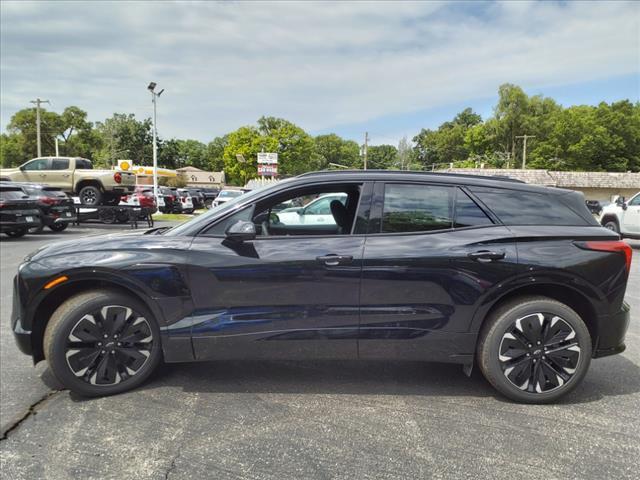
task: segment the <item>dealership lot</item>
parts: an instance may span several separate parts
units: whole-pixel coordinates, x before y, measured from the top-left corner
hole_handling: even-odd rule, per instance
[[[558,405],[532,406],[513,404],[500,397],[476,371],[470,380],[463,375],[460,366],[415,363],[341,362],[215,362],[163,366],[145,386],[121,396],[87,400],[58,389],[42,362],[34,369],[29,358],[17,351],[10,332],[11,280],[23,256],[47,242],[108,231],[103,227],[81,227],[59,234],[38,235],[0,242],[1,323],[0,328],[0,469],[5,478],[307,478],[475,478],[480,477],[503,478],[636,478],[640,464],[640,242],[631,242],[635,255],[626,299],[632,306],[632,321],[627,337],[627,351],[621,355],[594,361],[584,383]]]

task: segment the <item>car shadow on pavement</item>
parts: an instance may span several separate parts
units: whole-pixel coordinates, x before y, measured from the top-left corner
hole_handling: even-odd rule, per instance
[[[497,393],[482,376],[476,366],[471,378],[465,377],[460,365],[412,362],[350,361],[327,360],[329,361],[224,361],[162,365],[140,389],[156,389],[166,387],[177,387],[186,392],[211,393],[268,393],[303,394],[387,395],[492,397],[499,401],[510,402],[510,400]],[[640,368],[622,355],[594,361],[583,383],[558,403],[565,404],[579,404],[599,401],[607,397],[640,393]],[[74,401],[82,401],[87,399],[73,395]]]

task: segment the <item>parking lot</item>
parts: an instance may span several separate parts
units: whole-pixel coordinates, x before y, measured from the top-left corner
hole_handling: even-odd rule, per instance
[[[124,478],[129,479],[198,478],[310,478],[400,478],[637,478],[640,464],[640,242],[631,242],[635,255],[626,297],[632,308],[632,320],[627,337],[627,349],[623,354],[594,361],[584,382],[558,405],[531,406],[512,403],[497,394],[476,371],[467,379],[459,366],[401,362],[215,362],[164,366],[141,388],[119,396],[87,400],[59,389],[43,362],[34,368],[30,358],[18,352],[10,332],[11,280],[25,254],[51,241],[129,228],[117,227],[74,227],[60,234],[29,235],[21,239],[2,239],[0,246],[0,427],[0,466],[3,478]]]

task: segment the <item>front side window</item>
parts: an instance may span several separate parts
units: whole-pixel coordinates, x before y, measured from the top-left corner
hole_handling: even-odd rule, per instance
[[[448,229],[452,228],[452,188],[443,186],[403,184],[385,184],[381,232],[386,233],[421,232]]]
[[[49,158],[42,158],[40,159],[35,159],[31,161],[24,165],[23,169],[26,171],[38,171],[47,170],[49,166]]]
[[[54,170],[67,170],[69,167],[69,160],[67,159],[57,158],[53,158],[52,160],[51,169]]]
[[[638,194],[630,201],[628,205],[633,206],[640,206],[640,194]]]

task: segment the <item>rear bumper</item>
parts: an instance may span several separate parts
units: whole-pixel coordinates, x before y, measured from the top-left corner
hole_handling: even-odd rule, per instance
[[[20,229],[24,228],[28,228],[39,227],[41,224],[40,216],[36,218],[38,219],[30,222],[25,221],[11,222],[0,222],[0,232],[14,231]]]
[[[627,348],[624,342],[630,319],[630,306],[624,301],[621,310],[604,321],[600,325],[598,342],[593,354],[593,358],[598,358],[621,353]]]

